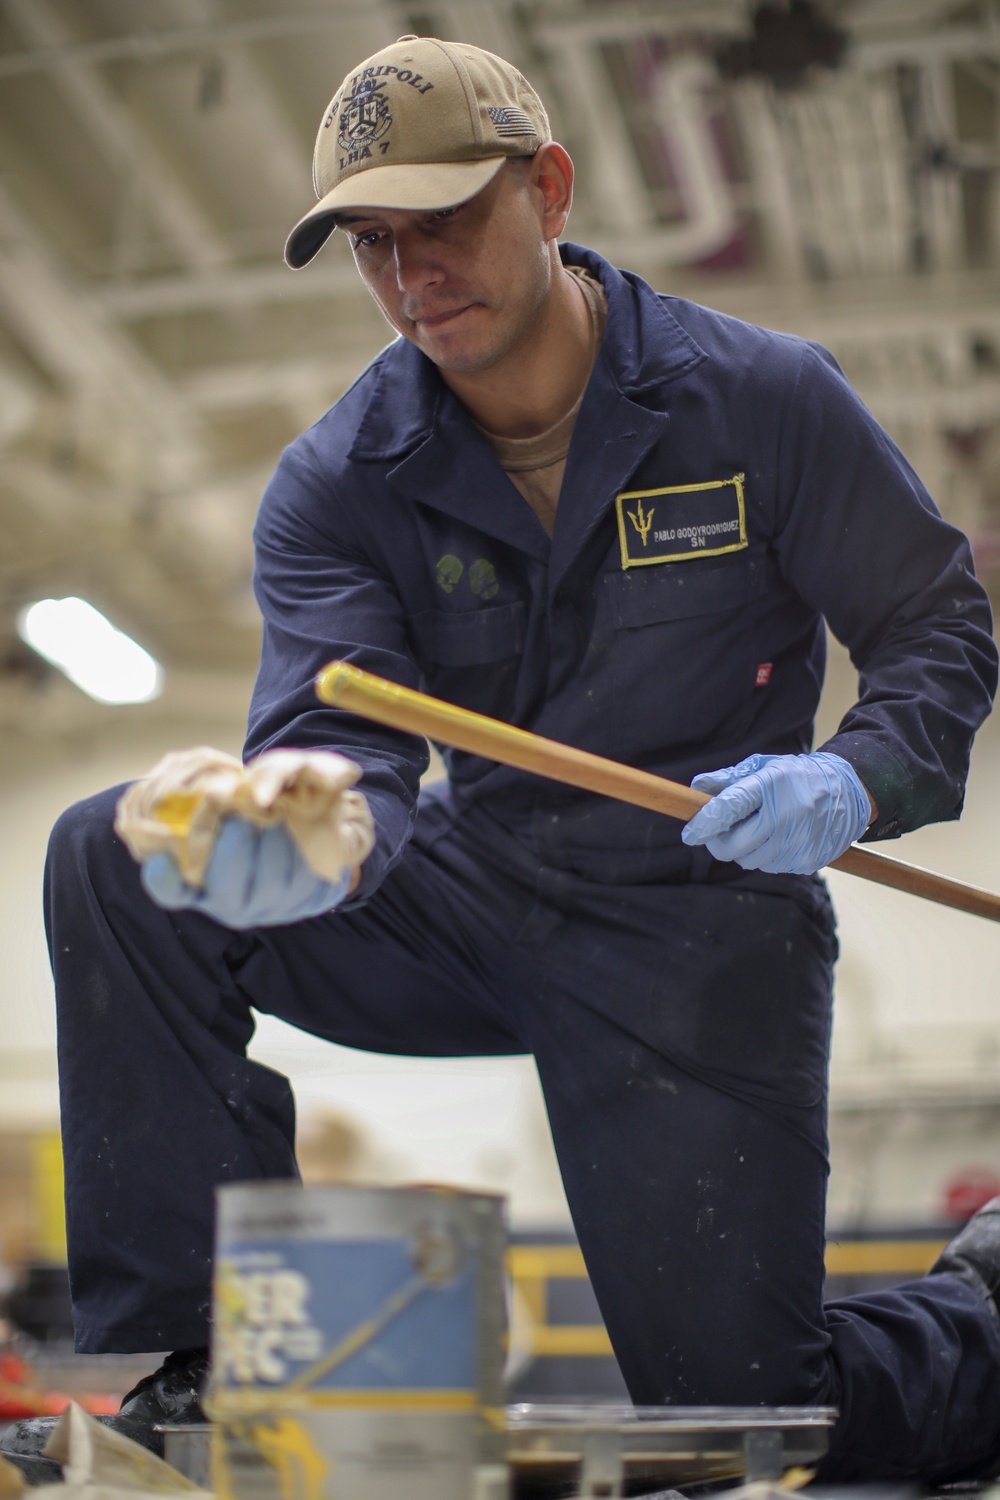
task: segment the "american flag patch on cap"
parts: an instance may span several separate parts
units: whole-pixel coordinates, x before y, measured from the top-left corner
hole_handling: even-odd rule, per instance
[[[498,135],[508,137],[532,135],[537,133],[529,117],[525,112],[516,108],[505,107],[488,107],[487,112]]]

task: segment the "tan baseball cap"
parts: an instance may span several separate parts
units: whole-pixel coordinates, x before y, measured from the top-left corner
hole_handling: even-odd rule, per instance
[[[551,138],[547,114],[537,94],[515,68],[500,57],[469,44],[447,42],[428,37],[404,36],[355,67],[340,86],[321,122],[314,150],[313,181],[318,203],[293,229],[285,246],[285,262],[297,269],[311,261],[335,228],[334,214],[353,207],[433,210],[453,206],[481,191],[508,157],[529,156]]]

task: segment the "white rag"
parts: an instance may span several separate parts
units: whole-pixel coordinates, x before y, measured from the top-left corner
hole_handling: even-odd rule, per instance
[[[338,881],[345,871],[361,864],[374,845],[374,828],[367,801],[359,791],[350,790],[362,775],[359,767],[335,751],[268,750],[244,766],[237,758],[207,747],[167,753],[146,776],[129,787],[116,806],[115,830],[139,862],[160,851],[172,855],[186,883],[201,888],[222,820],[234,814],[263,829],[283,822],[311,869],[325,880]]]

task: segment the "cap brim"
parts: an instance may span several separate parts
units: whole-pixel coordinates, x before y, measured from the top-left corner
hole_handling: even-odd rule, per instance
[[[433,210],[451,207],[472,197],[484,188],[508,158],[500,156],[483,160],[461,162],[404,164],[367,168],[342,181],[328,193],[294,227],[286,243],[284,257],[289,266],[297,269],[306,265],[318,252],[336,227],[335,216],[349,209],[365,207],[406,210]]]

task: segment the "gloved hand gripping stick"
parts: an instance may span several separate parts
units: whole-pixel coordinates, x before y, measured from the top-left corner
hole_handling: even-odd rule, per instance
[[[686,821],[711,800],[709,795],[678,783],[560,743],[401,686],[337,660],[316,675],[316,693],[322,701],[380,723],[591,792],[605,795]],[[853,845],[828,867],[995,921],[1000,921],[1000,895]]]

